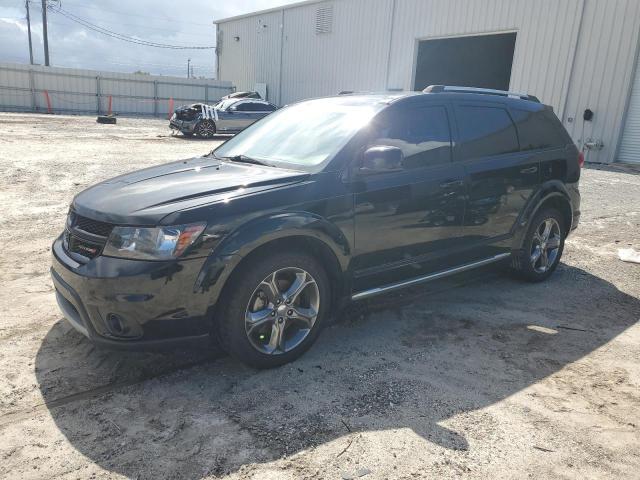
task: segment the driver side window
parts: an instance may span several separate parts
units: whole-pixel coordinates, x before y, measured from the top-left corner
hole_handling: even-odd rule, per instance
[[[403,166],[405,170],[427,167],[450,162],[451,158],[451,136],[447,111],[444,106],[428,106],[409,109],[395,109],[376,122],[379,130],[370,145],[378,145],[395,146],[402,150],[404,157]]]

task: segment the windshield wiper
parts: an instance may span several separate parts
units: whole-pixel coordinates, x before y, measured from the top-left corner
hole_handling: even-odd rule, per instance
[[[220,158],[224,159],[229,160],[233,162],[245,163],[258,165],[265,166],[272,166],[267,163],[263,162],[263,161],[252,158],[245,155],[234,155],[236,156],[222,157]]]

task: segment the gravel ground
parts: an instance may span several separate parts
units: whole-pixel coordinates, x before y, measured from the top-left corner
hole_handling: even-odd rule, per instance
[[[137,168],[205,153],[219,142],[171,137],[165,121],[120,119],[117,126],[98,125],[93,118],[0,113],[0,238],[3,248],[0,258],[0,308],[0,478],[173,478],[336,479],[489,478],[640,478],[640,265],[620,262],[618,248],[640,248],[640,170],[628,167],[588,168],[582,176],[583,216],[581,227],[568,241],[563,260],[555,275],[545,284],[531,285],[512,280],[502,268],[485,269],[390,296],[348,310],[301,360],[273,371],[255,372],[212,350],[164,353],[125,353],[96,349],[63,320],[56,305],[48,272],[50,243],[61,230],[72,195],[95,182]]]

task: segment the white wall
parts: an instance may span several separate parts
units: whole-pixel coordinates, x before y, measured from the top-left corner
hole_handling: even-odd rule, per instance
[[[601,140],[605,146],[601,152],[590,151],[589,161],[610,162],[614,160],[629,92],[640,27],[640,0],[328,0],[323,2],[313,2],[259,15],[248,16],[220,24],[223,41],[220,57],[220,77],[233,81],[239,89],[251,89],[257,81],[268,83],[270,101],[283,104],[311,97],[335,94],[342,90],[368,91],[412,88],[417,44],[420,39],[510,31],[517,31],[510,89],[535,94],[545,103],[553,106],[576,142],[586,139]],[[314,32],[316,8],[325,4],[334,6],[333,33],[319,35]],[[588,107],[595,112],[594,122],[583,124],[582,113]],[[269,24],[268,33],[260,26],[261,22]],[[230,39],[236,34],[240,36],[239,43]]]
[[[226,23],[218,27],[218,58],[219,78],[229,79],[234,78],[233,82],[239,91],[246,90],[253,90],[256,83],[267,83],[267,99],[276,103],[280,103],[278,96],[278,86],[280,82],[280,57],[281,23],[282,11],[270,13],[248,17],[241,21]]]

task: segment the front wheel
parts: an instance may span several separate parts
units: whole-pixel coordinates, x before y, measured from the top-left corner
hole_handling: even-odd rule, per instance
[[[195,127],[195,132],[199,137],[204,138],[211,138],[215,135],[216,131],[216,127],[213,121],[207,120],[203,120],[197,124],[196,129]]]
[[[256,368],[270,368],[288,363],[303,354],[314,342],[330,309],[330,288],[326,273],[320,264],[312,257],[304,253],[283,253],[271,254],[256,263],[249,260],[232,279],[226,304],[219,310],[219,333],[223,348],[243,363]]]
[[[558,265],[563,252],[566,233],[563,217],[558,210],[551,208],[543,210],[536,214],[528,229],[523,248],[514,259],[514,269],[519,276],[527,281],[538,282],[545,280],[554,272]]]

